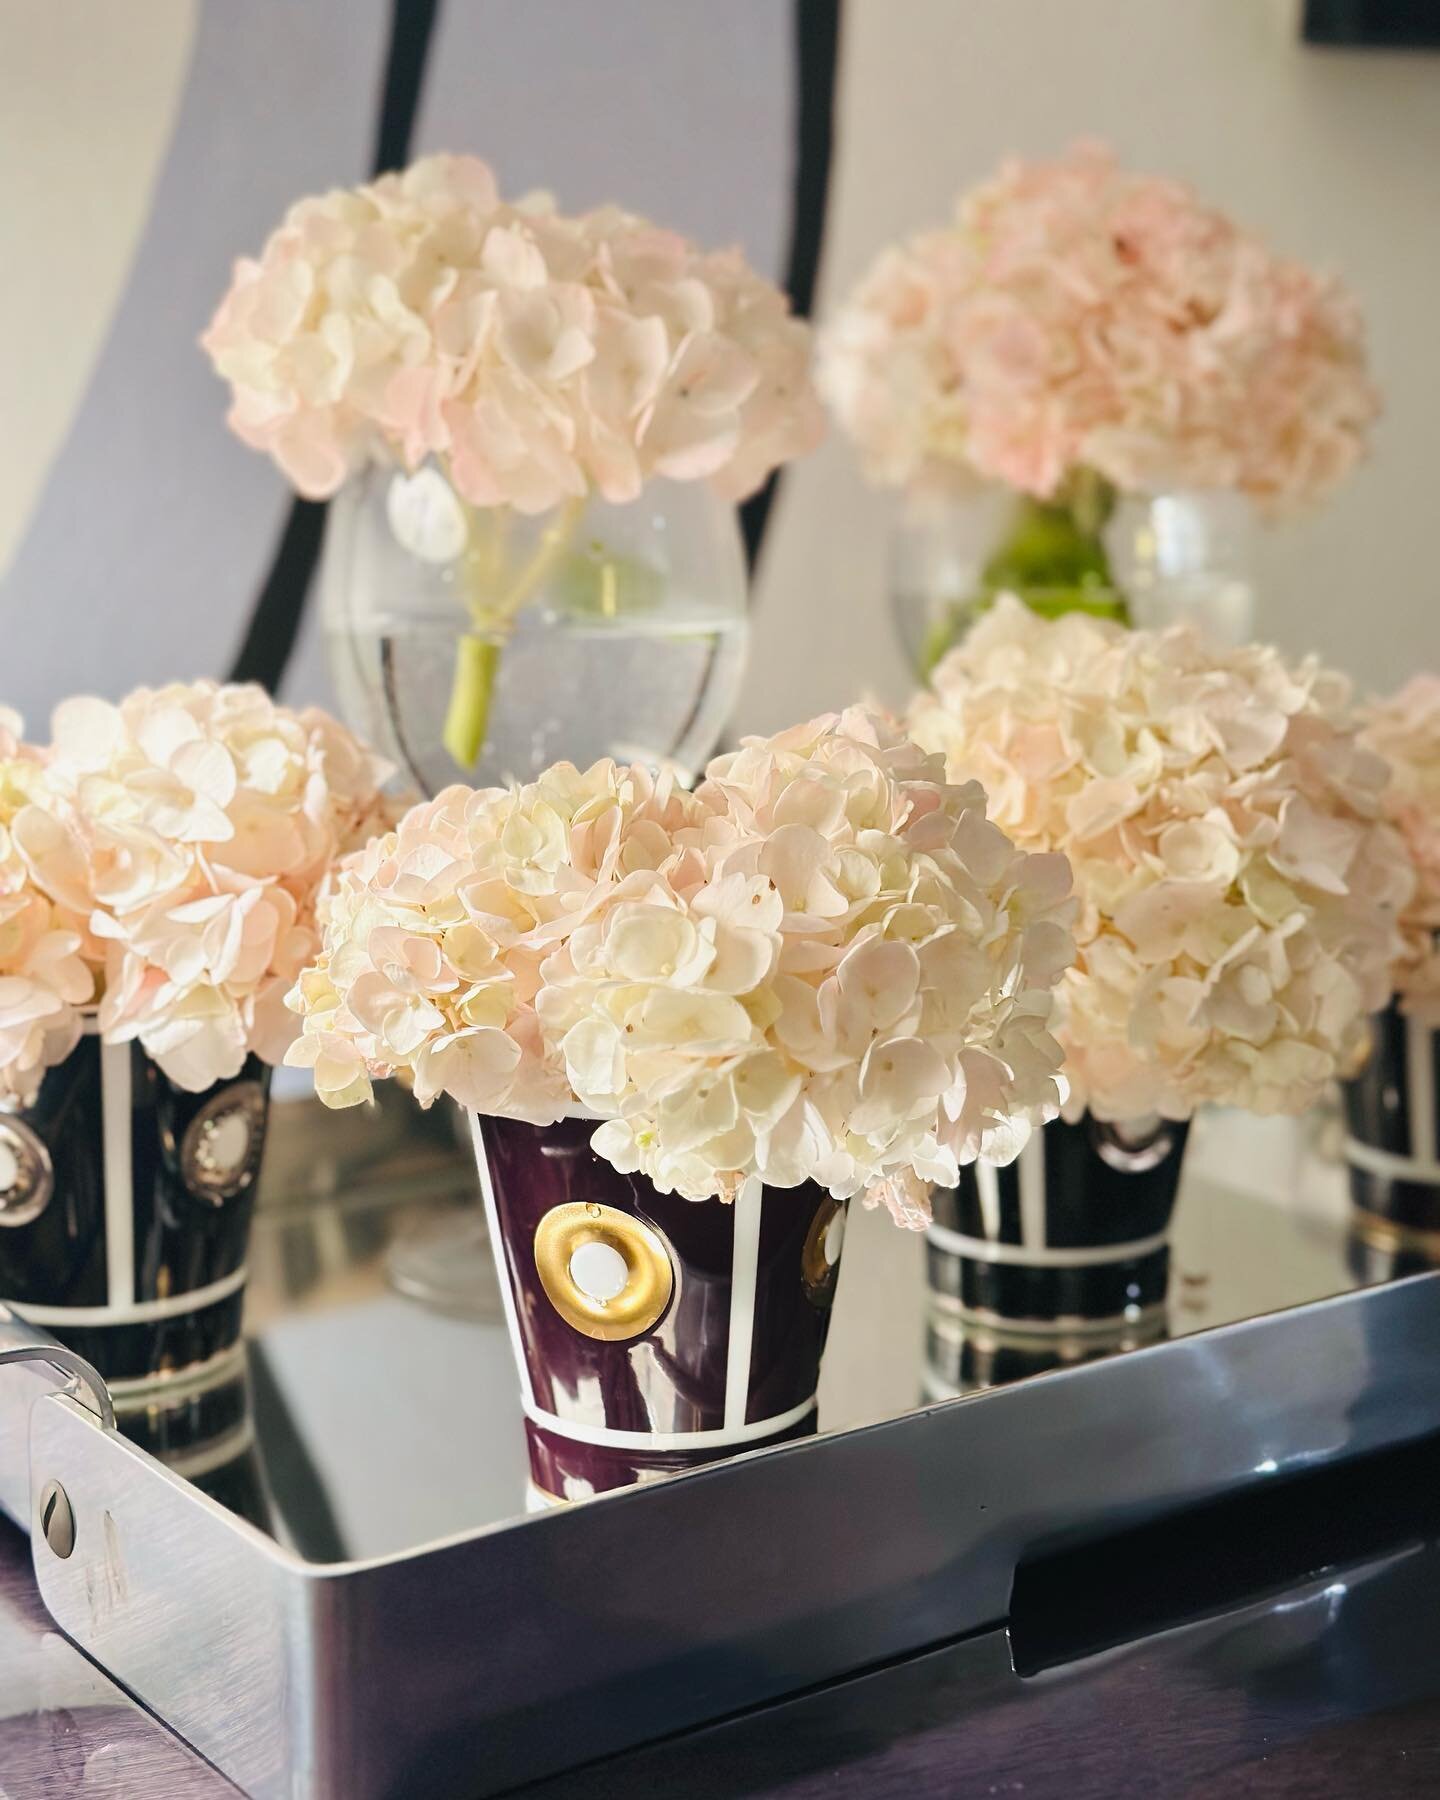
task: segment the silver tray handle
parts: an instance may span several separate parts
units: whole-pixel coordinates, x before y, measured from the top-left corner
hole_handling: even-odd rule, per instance
[[[87,1360],[59,1343],[44,1329],[29,1323],[5,1304],[0,1303],[0,1369],[9,1364],[47,1364],[73,1380],[79,1388],[77,1397],[98,1419],[103,1429],[114,1430],[115,1414],[110,1393],[102,1377]]]

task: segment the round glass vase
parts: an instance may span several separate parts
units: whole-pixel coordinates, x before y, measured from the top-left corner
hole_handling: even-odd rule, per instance
[[[696,774],[716,745],[739,688],[746,632],[746,570],[735,508],[720,501],[705,483],[652,481],[638,500],[618,507],[594,496],[537,515],[468,506],[433,463],[411,475],[377,464],[359,476],[331,502],[322,561],[322,608],[331,667],[346,720],[394,761],[403,778],[428,796],[457,781],[478,787],[531,778],[558,759],[584,767],[603,756]]]
[[[1234,493],[1190,491],[1120,496],[1100,478],[1081,471],[1051,502],[988,486],[966,493],[927,491],[907,495],[891,542],[891,603],[899,638],[917,674],[925,679],[946,651],[959,642],[1001,591],[1013,592],[1046,618],[1077,610],[1121,622],[1158,628],[1179,621],[1192,623],[1219,644],[1248,642],[1254,631],[1253,516],[1248,502]]]
[[[643,1175],[620,1173],[591,1149],[595,1120],[571,1116],[549,1126],[472,1116],[476,1154],[521,1388],[535,1506],[647,1482],[815,1432],[816,1394],[845,1228],[846,1206],[811,1184],[777,1191],[750,1177],[730,1205],[660,1193]]]
[[[1127,496],[1119,502],[1106,533],[1116,574],[1129,599],[1133,624],[1157,629],[1176,623],[1192,624],[1214,643],[1233,647],[1252,641],[1255,633],[1254,514],[1250,502],[1239,494],[1205,490],[1181,490],[1147,496]]]
[[[891,542],[890,577],[893,616],[902,645],[918,676],[926,679],[947,651],[959,643],[1000,593],[1011,592],[1047,618],[1075,610],[1128,623],[1128,604],[1111,568],[1106,529],[1116,504],[1115,492],[1101,478],[1080,470],[1052,500],[1042,500],[991,484],[962,490],[919,489],[905,496]]]

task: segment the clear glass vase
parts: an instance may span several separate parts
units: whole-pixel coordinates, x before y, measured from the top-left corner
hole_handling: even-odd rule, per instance
[[[1250,503],[1238,493],[1188,490],[1122,500],[1109,531],[1113,562],[1137,625],[1158,628],[1181,621],[1195,626],[1216,643],[1233,646],[1253,640],[1255,629],[1254,568],[1254,514]]]
[[[924,492],[907,495],[891,541],[891,604],[900,641],[917,674],[924,678],[1002,591],[1013,592],[1047,618],[1076,609],[1124,623],[1160,626],[1185,619],[1221,643],[1241,643],[1253,634],[1252,529],[1249,505],[1238,495],[1193,492],[1120,497],[1100,478],[1081,470],[1051,501],[1040,501],[1005,488],[984,487],[965,493]]]
[[[332,501],[322,563],[322,604],[331,667],[347,720],[392,758],[408,782],[429,795],[456,781],[478,786],[529,778],[562,757],[584,766],[600,757],[676,767],[686,779],[698,771],[717,743],[742,677],[746,627],[746,572],[736,514],[702,483],[652,482],[638,501],[619,507],[591,497],[536,516],[466,505],[437,465],[410,474],[376,465]]]
[[[906,497],[891,547],[892,607],[901,642],[918,675],[924,678],[1003,591],[1014,593],[1046,617],[1077,609],[1122,621],[1129,619],[1126,601],[1111,569],[1106,528],[1115,507],[1115,492],[1102,480],[1082,470],[1052,501],[1041,501],[1007,488],[982,487],[966,492],[916,492]]]

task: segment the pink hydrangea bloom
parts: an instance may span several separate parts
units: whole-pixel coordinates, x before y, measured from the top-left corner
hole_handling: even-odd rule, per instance
[[[20,742],[21,722],[14,714],[0,707],[0,1105],[26,1105],[33,1099],[45,1070],[64,1058],[78,1041],[82,1027],[82,1007],[94,997],[94,978],[81,952],[83,940],[79,922],[58,906],[36,881],[12,830],[16,817],[42,797],[48,781],[40,753]]]
[[[1292,666],[1269,647],[1215,648],[1187,628],[1136,632],[1074,612],[1049,623],[1004,595],[911,707],[910,730],[921,744],[944,753],[951,778],[983,782],[997,822],[1022,849],[1065,853],[1075,873],[1078,957],[1062,983],[1060,1027],[1074,1111],[1086,1105],[1101,1118],[1184,1117],[1208,1101],[1265,1113],[1302,1111],[1364,1051],[1367,1015],[1387,1000],[1397,920],[1413,881],[1399,836],[1381,817],[1386,765],[1360,742],[1346,682],[1311,660]]]
[[[1403,1004],[1424,1005],[1427,1012],[1440,1006],[1440,676],[1418,674],[1390,698],[1367,709],[1363,740],[1389,763],[1392,777],[1385,793],[1385,812],[1402,835],[1417,878],[1413,898],[1401,917],[1403,947],[1394,969],[1394,982]]]
[[[726,498],[744,498],[779,464],[815,446],[824,424],[808,373],[809,333],[777,288],[756,275],[736,252],[704,253],[683,238],[613,207],[566,218],[543,195],[502,203],[489,169],[475,158],[440,155],[356,189],[335,191],[294,205],[257,259],[244,258],[202,342],[234,393],[229,423],[245,442],[272,455],[302,495],[328,497],[365,461],[381,455],[411,468],[436,456],[467,502],[537,513],[596,489],[609,501],[632,501],[651,476],[710,480]]]
[[[298,713],[277,705],[259,688],[202,682],[134,692],[118,706],[96,699],[72,699],[57,708],[41,783],[32,783],[10,818],[9,837],[30,881],[75,928],[75,946],[100,977],[99,1029],[108,1042],[138,1040],[174,1082],[196,1092],[237,1074],[250,1053],[278,1062],[297,1031],[283,996],[318,947],[315,900],[336,859],[381,826],[389,815],[380,789],[387,772],[345,728],[314,708]]]
[[[1015,1155],[1032,1125],[1057,1111],[1059,1048],[1048,1029],[1053,986],[1070,958],[1068,872],[1062,857],[1025,856],[988,820],[980,787],[948,785],[940,765],[884,721],[858,710],[816,721],[716,760],[693,795],[637,769],[559,765],[525,788],[445,792],[345,865],[326,909],[323,955],[291,994],[305,1029],[289,1060],[314,1068],[320,1097],[337,1106],[367,1098],[372,1078],[408,1069],[423,1102],[444,1090],[472,1109],[547,1122],[577,1103],[602,1117],[593,1145],[614,1164],[691,1198],[732,1195],[746,1174],[783,1188],[814,1179],[841,1197],[867,1191],[907,1225],[924,1223],[928,1183],[956,1181],[961,1162]]]
[[[1267,505],[1303,501],[1333,488],[1363,455],[1378,406],[1368,377],[1359,310],[1338,284],[1274,253],[1180,183],[1124,172],[1104,148],[1084,143],[1054,162],[1011,162],[960,200],[955,223],[884,251],[821,337],[820,381],[835,414],[860,448],[872,479],[890,486],[980,477],[1048,498],[1077,468],[1095,470],[1124,492],[1181,487],[1238,490]]]

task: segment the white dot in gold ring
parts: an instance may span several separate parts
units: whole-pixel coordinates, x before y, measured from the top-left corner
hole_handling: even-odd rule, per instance
[[[624,1291],[630,1279],[629,1266],[624,1256],[612,1245],[596,1240],[578,1246],[569,1258],[568,1273],[575,1287],[590,1300],[603,1305],[619,1297]]]

